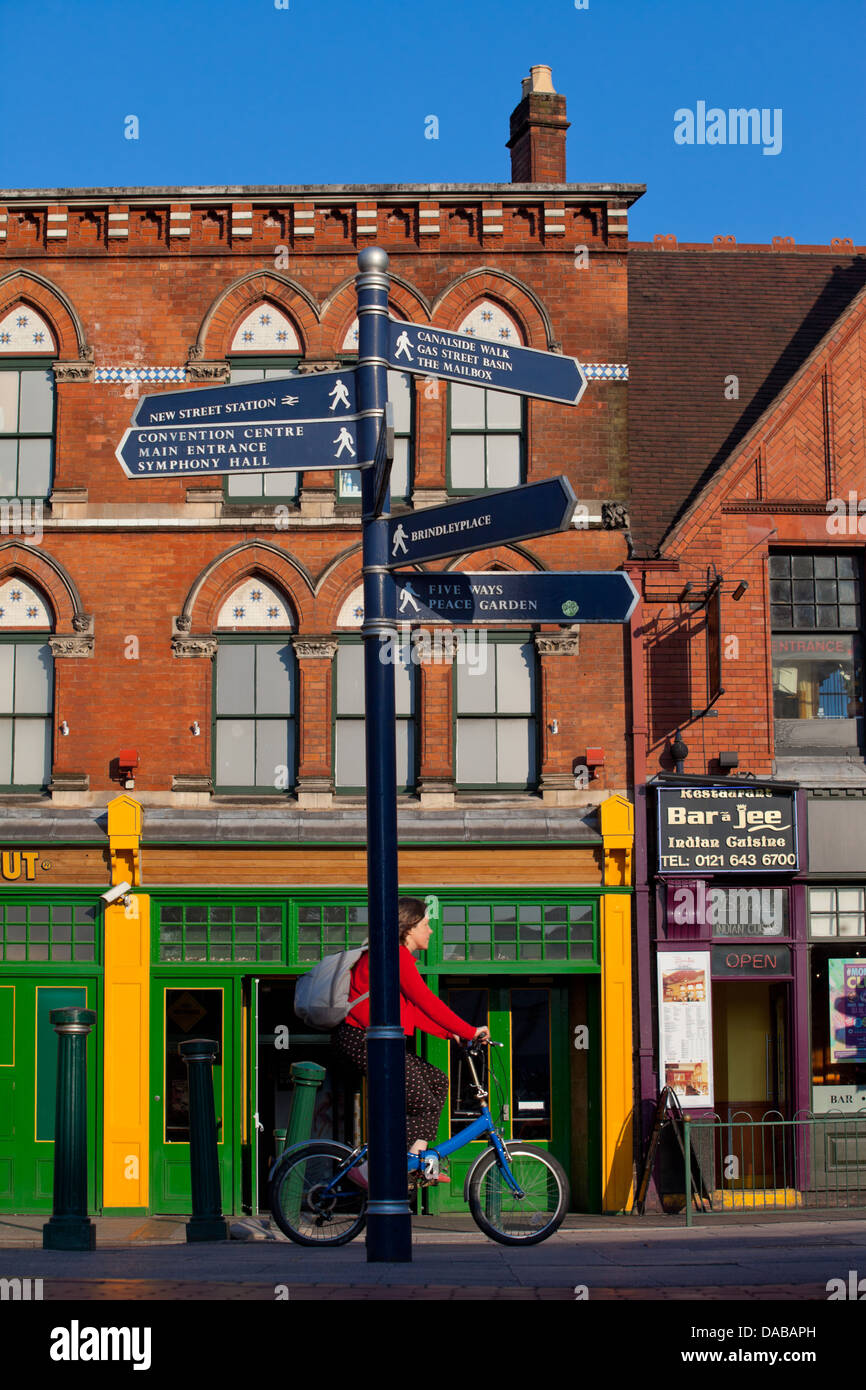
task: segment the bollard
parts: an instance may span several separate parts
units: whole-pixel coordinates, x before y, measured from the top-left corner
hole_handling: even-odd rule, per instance
[[[207,1039],[189,1039],[179,1045],[179,1053],[187,1065],[189,1084],[189,1110],[191,1186],[193,1213],[190,1221],[186,1223],[187,1242],[229,1240],[228,1224],[222,1214],[212,1070],[212,1065],[217,1053],[217,1043]]]
[[[55,1122],[54,1176],[52,1217],[43,1227],[43,1249],[84,1250],[95,1248],[95,1228],[87,1214],[87,1096],[86,1047],[87,1035],[98,1017],[94,1011],[78,1007],[66,1007],[49,1011],[49,1020],[58,1035],[58,1059]]]
[[[325,1076],[325,1068],[313,1062],[296,1062],[290,1066],[290,1076],[293,1083],[293,1092],[285,1148],[309,1140],[311,1136],[313,1118],[316,1100],[316,1093]]]

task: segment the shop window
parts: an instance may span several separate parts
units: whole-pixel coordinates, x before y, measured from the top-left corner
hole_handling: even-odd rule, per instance
[[[292,954],[291,964],[319,961],[322,957],[360,948],[368,937],[368,910],[365,904],[321,903],[300,904],[297,909],[297,942]]]
[[[851,553],[795,553],[770,555],[770,587],[775,731],[777,748],[856,748],[861,744],[863,655],[861,631],[861,579],[858,558]]]
[[[156,906],[159,962],[282,962],[285,957],[283,942],[285,909],[282,903],[259,904],[223,902],[162,902]]]
[[[363,791],[366,785],[364,661],[363,642],[344,637],[340,642],[334,660],[334,778],[336,791],[348,793]],[[399,657],[395,665],[397,788],[402,791],[412,790],[416,779],[416,734],[417,666],[412,664],[409,643],[394,648]]]
[[[593,902],[550,903],[537,901],[526,903],[443,903],[440,909],[442,963],[471,962],[542,962],[549,964],[579,961],[597,963],[597,951],[595,906]]]
[[[525,405],[522,397],[504,392],[452,383],[449,387],[448,425],[449,429],[447,481],[449,491],[462,495],[512,487],[524,482],[525,434]],[[459,332],[497,342],[520,345],[524,339],[516,322],[499,306],[490,301],[483,301],[459,325]]]
[[[54,339],[48,324],[30,306],[18,304],[0,320],[0,494],[3,498],[45,499],[51,491],[53,468],[55,417],[54,375],[46,355],[55,353]]]
[[[455,738],[457,784],[463,788],[498,788],[531,789],[537,784],[537,683],[535,647],[531,641],[514,641],[487,632],[487,665],[454,662],[456,723]]]
[[[7,963],[20,962],[97,962],[97,909],[95,905],[78,902],[48,901],[29,901],[0,902],[0,960]],[[4,872],[11,870],[13,877],[24,856],[16,851],[8,853],[11,865],[4,863]]]
[[[848,947],[816,945],[810,949],[812,1038],[812,1080],[815,1087],[833,1087],[832,1093],[821,1092],[822,1112],[855,1113],[863,1108],[862,1096],[866,1081],[866,944],[852,944]]]
[[[809,888],[809,926],[811,935],[817,937],[866,937],[866,887],[849,887]]]
[[[387,374],[388,384],[388,397],[393,405],[395,434],[394,457],[390,475],[391,503],[402,504],[408,500],[411,490],[411,463],[413,448],[413,409],[414,393],[412,379],[409,375],[390,370]],[[337,472],[337,499],[344,502],[361,500],[361,471],[344,469]]]
[[[296,779],[296,666],[292,645],[283,641],[255,641],[221,638],[215,665],[214,783],[217,790],[233,792],[278,793],[293,789]]]

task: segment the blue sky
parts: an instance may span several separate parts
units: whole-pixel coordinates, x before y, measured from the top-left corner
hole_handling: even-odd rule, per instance
[[[0,188],[254,184],[509,181],[508,120],[531,64],[548,63],[569,107],[568,177],[571,182],[640,182],[649,188],[630,218],[634,240],[670,231],[686,242],[732,232],[741,243],[791,234],[798,243],[827,243],[835,235],[864,242],[866,123],[862,99],[866,7],[861,0],[591,0],[580,10],[573,0],[331,0],[205,0],[0,0],[0,43],[7,80],[0,84]],[[766,156],[760,145],[676,144],[674,112],[710,108],[753,107],[782,112],[780,153]],[[124,138],[130,114],[138,117],[139,139]],[[438,139],[424,138],[430,115],[438,117]]]

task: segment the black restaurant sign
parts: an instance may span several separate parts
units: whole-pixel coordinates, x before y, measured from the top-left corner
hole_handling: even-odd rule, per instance
[[[795,792],[769,786],[718,786],[658,787],[658,869],[662,874],[763,873],[792,873],[798,869]]]

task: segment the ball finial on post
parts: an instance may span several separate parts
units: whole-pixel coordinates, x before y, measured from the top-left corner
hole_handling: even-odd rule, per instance
[[[387,272],[389,261],[388,254],[382,247],[372,246],[363,249],[358,255],[358,267],[363,272]]]

